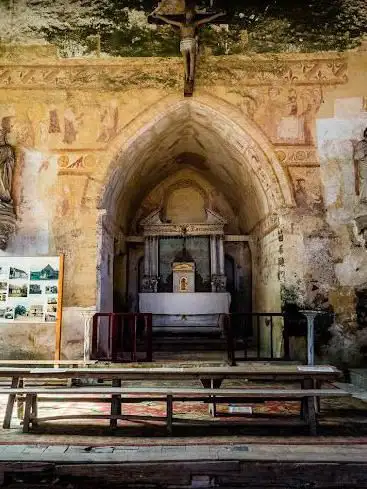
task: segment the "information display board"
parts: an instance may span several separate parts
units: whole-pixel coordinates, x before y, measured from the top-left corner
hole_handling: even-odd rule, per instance
[[[47,322],[56,323],[58,316],[58,308],[61,302],[60,297],[60,277],[60,257],[0,257],[0,323],[19,322]]]

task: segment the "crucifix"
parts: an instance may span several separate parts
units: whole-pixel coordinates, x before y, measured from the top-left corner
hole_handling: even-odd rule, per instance
[[[172,26],[180,31],[180,51],[184,60],[185,76],[184,95],[189,97],[193,95],[196,64],[198,52],[199,30],[202,25],[210,23],[219,18],[225,15],[225,11],[211,14],[204,12],[197,12],[194,5],[188,4],[187,0],[183,2],[185,4],[180,8],[174,7],[168,10],[167,14],[160,13],[163,9],[161,4],[167,4],[169,1],[161,2],[157,9],[150,15],[153,22],[161,21]],[[181,18],[184,20],[177,20]]]

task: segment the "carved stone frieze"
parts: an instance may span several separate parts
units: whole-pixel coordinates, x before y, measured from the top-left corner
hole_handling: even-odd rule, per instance
[[[144,236],[180,236],[187,235],[192,236],[215,235],[222,235],[224,231],[223,230],[223,225],[207,224],[189,224],[183,225],[167,224],[163,223],[159,225],[144,226]]]
[[[262,238],[270,233],[280,225],[279,215],[275,214],[270,214],[267,216],[257,224],[253,230],[251,230],[250,234],[256,234],[257,237]]]
[[[199,82],[207,77],[208,81],[212,80],[212,83],[218,83],[219,80],[231,80],[233,85],[236,81],[241,82],[245,85],[270,85],[279,82],[297,85],[345,84],[348,80],[348,66],[346,58],[342,55],[333,57],[328,56],[306,55],[302,55],[293,57],[272,55],[266,57],[260,56],[253,58],[242,56],[228,56],[226,59],[222,57],[218,58],[212,57],[207,60],[206,66],[202,67],[197,78]],[[216,77],[208,77],[206,72],[216,73]]]
[[[48,61],[47,64],[9,64],[4,58],[0,64],[0,88],[58,89],[110,88],[115,90],[130,87],[176,88],[182,85],[179,73],[180,60],[166,58],[156,62],[156,58],[144,59],[144,65],[131,58],[110,61],[82,60]],[[243,85],[269,85],[280,82],[296,85],[342,84],[347,82],[347,60],[343,55],[327,56],[318,55],[276,56],[260,56],[250,57],[234,55],[232,56],[210,57],[200,64],[198,72],[198,84],[203,86],[224,81],[232,85],[238,82]],[[211,76],[206,76],[209,71]]]
[[[318,153],[316,147],[306,146],[280,146],[276,145],[276,153],[278,158],[281,163],[287,166],[319,166]]]

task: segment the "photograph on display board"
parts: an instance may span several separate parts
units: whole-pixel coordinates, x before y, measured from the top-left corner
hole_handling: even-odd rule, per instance
[[[0,265],[0,278],[1,280],[10,278],[9,277],[9,267],[5,265]]]
[[[6,307],[5,310],[4,315],[4,319],[7,320],[13,320],[14,318],[14,309],[11,307]]]
[[[58,290],[57,285],[53,285],[49,286],[46,285],[45,289],[45,293],[48,294],[57,294],[58,292]]]
[[[53,322],[57,320],[56,312],[51,312],[47,311],[45,315],[45,322]]]
[[[20,268],[10,267],[9,275],[9,279],[13,280],[18,279],[27,279],[29,278],[29,274],[24,270]]]
[[[17,303],[14,308],[14,319],[17,321],[27,321],[29,318],[29,308],[28,304],[24,303]]]
[[[27,283],[23,283],[19,284],[17,283],[13,283],[15,284],[9,284],[9,292],[8,294],[9,298],[27,297],[28,295],[28,285]]]
[[[29,287],[29,294],[32,295],[38,294],[42,294],[42,289],[40,284],[35,284],[31,283]]]
[[[54,268],[49,264],[48,264],[43,268],[41,269],[31,268],[30,276],[31,280],[58,280],[59,275],[59,271]]]
[[[42,321],[44,316],[44,306],[41,304],[32,304],[34,305],[30,305],[29,312],[29,318],[34,320],[38,320]]]
[[[59,301],[58,296],[58,285],[60,261],[60,257],[0,257],[0,323],[13,322],[53,322],[57,321],[58,305]]]

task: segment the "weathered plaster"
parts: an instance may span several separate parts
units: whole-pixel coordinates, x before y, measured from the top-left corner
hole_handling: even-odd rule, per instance
[[[162,188],[179,180],[179,172],[188,166],[183,154],[192,153],[191,178],[203,186],[229,220],[231,233],[250,234],[253,282],[253,309],[277,311],[288,301],[312,305],[323,296],[326,305],[341,314],[338,304],[343,297],[345,321],[352,324],[355,296],[353,288],[367,282],[366,251],[352,241],[349,225],[355,213],[362,212],[354,189],[353,145],[367,124],[365,71],[366,53],[339,53],[206,57],[201,62],[194,97],[190,100],[181,98],[180,59],[94,59],[60,60],[50,51],[43,57],[12,48],[0,60],[0,117],[13,116],[17,126],[17,162],[14,191],[19,227],[6,252],[10,255],[65,253],[65,283],[63,356],[83,356],[84,313],[91,308],[111,310],[115,270],[125,266],[123,237],[136,230],[138,217],[154,201]],[[32,326],[38,338],[44,338],[44,325]],[[15,336],[10,337],[15,349],[19,345]],[[280,349],[281,338],[279,333],[276,342]]]

